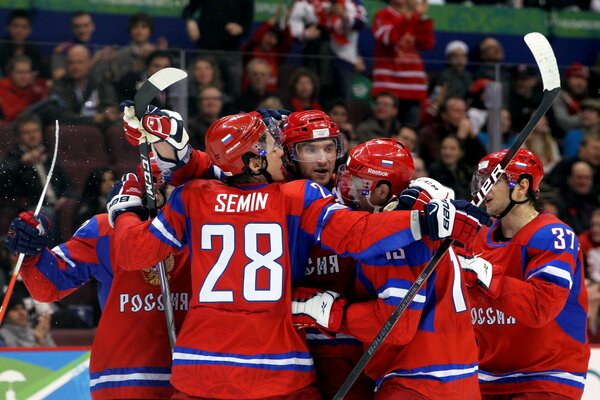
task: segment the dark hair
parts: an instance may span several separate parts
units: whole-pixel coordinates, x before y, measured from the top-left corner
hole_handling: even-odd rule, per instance
[[[13,21],[16,19],[22,19],[20,18],[27,19],[30,25],[32,22],[32,20],[31,16],[27,10],[23,9],[14,9],[8,16],[7,18],[6,25],[7,26]]]
[[[386,97],[391,98],[393,102],[393,106],[396,108],[399,108],[399,99],[393,94],[391,92],[383,91],[384,92],[380,92],[376,95],[373,98],[374,101],[381,97]]]
[[[145,65],[146,70],[148,67],[152,62],[155,58],[166,58],[170,60],[168,61],[171,61],[171,57],[169,51],[165,50],[156,50],[149,54],[150,55],[146,58]]]
[[[12,72],[16,64],[21,62],[25,62],[29,63],[30,66],[33,67],[33,64],[31,58],[25,55],[18,55],[20,56],[15,56],[11,58],[10,58],[5,67],[6,72],[8,73]]]
[[[143,24],[149,27],[152,34],[153,30],[153,22],[152,17],[145,13],[138,13],[133,15],[129,18],[128,25],[128,32],[132,32],[131,31],[135,26],[139,24]]]
[[[327,114],[329,114],[333,108],[337,107],[341,107],[345,109],[348,113],[349,112],[349,108],[345,101],[340,99],[336,99],[331,103],[327,109]]]
[[[438,111],[438,115],[441,114],[447,110],[447,106],[451,99],[452,100],[457,99],[462,101],[466,103],[466,101],[462,98],[458,96],[449,96],[445,98],[440,106]]]
[[[289,79],[289,91],[290,95],[295,96],[296,94],[296,85],[301,77],[307,77],[312,80],[313,86],[313,92],[312,99],[318,99],[319,95],[320,88],[320,84],[318,76],[312,71],[304,67],[300,67],[293,72]]]
[[[14,133],[18,136],[21,128],[24,124],[33,122],[34,123],[38,124],[43,129],[43,125],[42,121],[38,115],[31,113],[25,113],[23,114],[22,114],[15,120],[14,125]]]
[[[91,15],[89,12],[81,10],[79,10],[74,12],[73,12],[70,17],[70,22],[72,23],[74,19],[83,16],[90,16],[91,19]]]

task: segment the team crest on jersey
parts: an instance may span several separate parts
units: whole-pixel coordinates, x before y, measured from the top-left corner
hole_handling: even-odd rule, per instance
[[[160,286],[160,279],[159,272],[157,266],[156,266],[142,270],[142,275],[146,283],[155,286]],[[163,262],[167,275],[167,279],[170,280],[171,278],[170,272],[172,271],[175,265],[175,259],[173,254],[170,254]]]

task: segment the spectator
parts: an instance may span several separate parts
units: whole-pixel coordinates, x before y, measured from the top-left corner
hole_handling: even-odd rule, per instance
[[[542,90],[539,90],[539,81],[537,73],[531,66],[523,65],[519,65],[512,71],[512,84],[510,88],[508,104],[512,120],[512,124],[515,131],[521,131],[529,120],[532,114],[537,108],[541,102]]]
[[[110,47],[104,47],[96,50],[92,46],[92,37],[95,30],[95,25],[90,13],[83,11],[77,11],[72,14],[70,19],[72,35],[71,39],[61,43],[55,47],[51,60],[51,76],[54,81],[58,80],[67,74],[68,54],[70,50],[73,46],[80,45],[86,46],[90,54],[94,54],[91,60],[91,73],[97,80],[101,80],[105,79],[112,80],[110,65],[114,56],[114,49]]]
[[[35,114],[26,114],[19,117],[15,122],[15,131],[19,142],[10,150],[0,166],[0,192],[5,198],[12,199],[22,197],[26,199],[26,205],[31,208],[35,207],[46,180],[52,159],[48,154],[46,149],[42,142],[42,128],[40,119]],[[54,170],[51,183],[46,193],[43,210],[53,221],[53,238],[68,237],[73,233],[74,214],[76,210],[75,194],[70,180],[58,161]]]
[[[5,74],[9,73],[7,69],[8,64],[11,59],[16,56],[27,56],[31,60],[32,66],[32,70],[38,75],[45,78],[48,77],[47,67],[43,61],[40,50],[37,45],[27,40],[32,32],[32,22],[31,17],[28,11],[23,9],[14,9],[9,14],[5,25],[6,33],[4,41],[0,42],[0,70]]]
[[[555,137],[562,138],[567,130],[581,127],[581,102],[587,95],[589,72],[588,68],[578,63],[574,63],[569,66],[565,72],[566,79],[564,83],[563,89],[551,108],[553,120],[551,120],[556,126],[557,130],[553,130]]]
[[[413,154],[418,154],[418,134],[415,128],[409,125],[402,125],[396,135],[392,137],[402,142],[409,150]]]
[[[223,106],[223,95],[220,89],[215,86],[205,86],[199,93],[196,116],[189,120],[189,128],[190,143],[194,149],[205,151],[205,141],[204,136],[209,126],[220,117],[222,116]]]
[[[345,145],[344,148],[346,152],[358,144],[354,128],[349,119],[349,111],[345,102],[341,101],[335,101],[330,107],[327,113],[331,120],[336,123],[345,141]]]
[[[454,135],[460,140],[465,153],[464,162],[470,166],[474,166],[486,153],[485,148],[477,136],[478,132],[474,132],[467,114],[467,107],[466,103],[463,99],[455,97],[448,97],[440,108],[438,118],[427,125],[423,126],[420,131],[419,140],[420,154],[426,165],[430,165],[434,161],[440,159],[440,149],[442,139],[450,135]]]
[[[249,83],[247,87],[236,100],[236,111],[242,111],[249,112],[257,108],[257,105],[265,98],[276,95],[273,93],[268,91],[268,84],[271,71],[271,68],[268,62],[260,58],[253,58],[248,64],[246,68]]]
[[[586,270],[586,284],[588,292],[588,329],[593,334],[598,334],[598,322],[600,315],[600,209],[596,209],[592,214],[589,229],[581,233],[578,237],[582,251]]]
[[[197,44],[198,48],[209,51],[220,51],[214,55],[218,63],[224,84],[224,91],[235,98],[240,92],[242,73],[242,62],[240,52],[240,38],[249,33],[254,16],[254,0],[190,0],[188,4],[183,11],[183,16],[186,21],[187,32],[190,39]],[[200,12],[198,21],[194,21],[194,14],[199,10]]]
[[[574,232],[578,234],[589,228],[589,225],[593,211],[600,206],[600,203],[596,195],[592,193],[593,183],[593,169],[588,163],[581,161],[573,163],[566,183],[566,187],[560,192],[559,205],[560,203],[559,212],[560,219],[573,228]]]
[[[217,63],[211,56],[199,55],[193,60],[188,69],[189,74],[188,85],[188,115],[193,117],[197,108],[198,100],[198,93],[206,86],[214,86],[223,91],[223,84],[221,80],[220,73]],[[231,103],[231,99],[225,94],[223,94],[224,103]]]
[[[292,47],[293,43],[293,39],[287,27],[278,25],[283,11],[283,6],[281,2],[277,7],[276,11],[271,18],[264,22],[255,30],[250,39],[242,48],[244,54],[244,64],[247,65],[250,60],[254,58],[261,58],[268,62],[271,68],[270,76],[268,81],[267,90],[275,93],[278,89],[279,66],[286,60],[288,53]],[[245,73],[241,88],[245,89],[248,84],[248,75]]]
[[[547,118],[544,116],[538,122],[525,142],[524,147],[536,154],[542,163],[545,174],[549,174],[556,164],[561,160],[561,156],[558,145],[552,135],[549,127]]]
[[[516,138],[516,135],[512,127],[512,117],[511,113],[508,108],[504,107],[500,109],[500,116],[501,142],[501,147],[504,148],[510,147]],[[485,148],[489,148],[489,140],[487,132],[484,131],[479,133],[478,138]]]
[[[100,214],[106,212],[106,196],[116,181],[116,174],[110,167],[102,167],[92,171],[86,182],[83,193],[81,197],[76,226],[79,226],[96,214]]]
[[[166,50],[168,46],[167,40],[163,37],[159,38],[157,47],[150,42],[150,37],[153,32],[153,23],[152,18],[147,14],[143,13],[139,13],[129,17],[128,28],[128,33],[131,39],[130,44],[116,51],[114,59],[112,63],[113,78],[116,82],[124,75],[129,72],[140,73],[144,70],[147,57],[157,49]]]
[[[319,78],[311,70],[304,68],[299,68],[290,76],[288,89],[289,91],[289,103],[288,108],[292,111],[323,110],[318,100],[319,96]]]
[[[46,81],[42,79],[37,79],[33,70],[31,59],[27,56],[15,56],[7,63],[7,77],[0,79],[0,118],[7,123],[14,121],[23,110],[48,96],[48,91]]]
[[[380,92],[375,96],[374,103],[372,107],[373,116],[359,124],[356,129],[356,134],[358,143],[363,143],[369,140],[377,138],[384,138],[391,137],[398,132],[399,126],[397,118],[399,104],[397,99],[393,94],[386,92]]]
[[[423,177],[428,177],[428,172],[424,162],[422,158],[418,157],[413,157],[414,164],[415,168],[415,171],[412,179],[417,179]]]
[[[51,92],[61,98],[67,106],[63,113],[61,122],[102,124],[116,121],[119,116],[116,106],[117,100],[113,87],[107,81],[97,81],[91,74],[92,60],[88,49],[82,45],[74,45],[67,51],[67,67],[66,74],[53,85]]]
[[[0,330],[0,337],[4,340],[6,347],[52,347],[56,345],[50,333],[51,321],[50,315],[43,314],[38,317],[35,327],[33,327],[23,301],[21,298],[12,297],[8,303],[4,321]]]
[[[431,101],[437,109],[446,97],[459,97],[466,101],[468,93],[472,83],[472,76],[470,72],[466,70],[469,50],[467,44],[459,40],[454,40],[447,44],[445,50],[445,55],[447,63],[447,67],[436,80],[432,93]]]
[[[389,5],[376,13],[373,20],[372,29],[375,40],[375,61],[373,73],[373,79],[372,96],[384,91],[393,93],[400,100],[398,118],[400,122],[419,126],[420,110],[420,104],[427,99],[427,78],[419,51],[431,50],[434,45],[433,21],[427,16],[428,6],[428,1],[417,2],[410,0],[390,0]]]
[[[434,162],[428,169],[429,176],[444,185],[453,189],[455,193],[455,198],[460,199],[470,199],[471,195],[470,184],[473,171],[468,165],[463,162],[464,152],[461,142],[456,136],[450,135],[442,140],[440,151],[440,160]]]
[[[127,72],[115,85],[119,102],[134,98],[137,91],[146,81],[148,78],[158,71],[171,66],[171,60],[169,52],[165,50],[155,50],[147,57],[144,71],[140,72]],[[167,108],[168,104],[168,89],[159,94],[151,103],[161,108]]]
[[[588,98],[582,101],[581,106],[581,127],[568,130],[563,141],[563,153],[565,157],[575,156],[583,137],[588,134],[594,132],[600,128],[600,100]]]

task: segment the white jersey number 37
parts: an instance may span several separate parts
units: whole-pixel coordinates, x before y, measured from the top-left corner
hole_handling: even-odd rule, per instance
[[[281,226],[277,224],[263,223],[249,223],[244,228],[244,252],[246,257],[252,261],[244,267],[242,295],[246,301],[276,301],[280,299],[283,293],[283,266],[275,261],[283,255],[283,235]],[[236,239],[236,233],[233,225],[203,225],[201,235],[201,250],[213,250],[213,237],[222,237],[222,250],[216,262],[209,272],[199,292],[199,302],[233,302],[235,293],[231,290],[216,290],[215,286],[227,268],[234,254]],[[261,289],[257,288],[257,276],[260,268],[266,268],[269,273],[269,287]],[[263,254],[258,251],[258,235],[265,235],[269,237],[270,251]]]

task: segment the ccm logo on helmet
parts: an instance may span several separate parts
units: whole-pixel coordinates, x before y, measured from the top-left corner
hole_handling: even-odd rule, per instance
[[[368,168],[368,173],[373,175],[384,176],[386,177],[389,176],[389,172],[381,171],[370,168]]]

